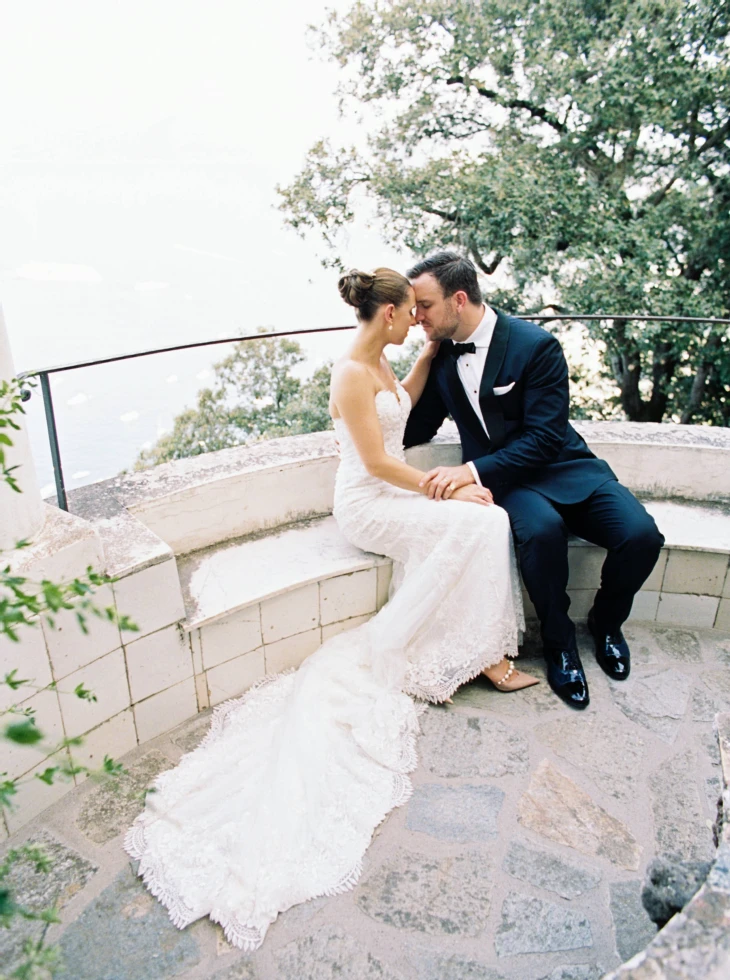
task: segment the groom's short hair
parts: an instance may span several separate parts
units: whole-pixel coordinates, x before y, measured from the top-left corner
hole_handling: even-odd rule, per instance
[[[407,275],[410,280],[415,279],[426,273],[433,275],[441,287],[444,298],[448,298],[458,291],[462,291],[466,293],[470,302],[479,305],[483,303],[483,297],[478,282],[476,269],[473,263],[467,258],[452,251],[445,250],[433,254],[422,260],[408,270]]]

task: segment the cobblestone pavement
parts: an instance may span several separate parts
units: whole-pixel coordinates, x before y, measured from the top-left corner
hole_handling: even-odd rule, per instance
[[[544,682],[524,692],[504,695],[480,679],[460,690],[453,706],[429,707],[422,720],[421,757],[410,802],[387,817],[367,853],[362,879],[353,892],[295,907],[274,923],[262,948],[250,957],[231,947],[207,919],[179,932],[132,872],[120,835],[141,807],[140,794],[152,778],[197,744],[207,728],[208,712],[124,758],[128,773],[118,785],[85,783],[14,838],[45,841],[57,860],[49,876],[21,869],[16,876],[19,897],[39,906],[58,900],[63,922],[48,933],[65,958],[67,980],[301,980],[594,980],[643,948],[656,932],[639,900],[645,867],[658,852],[699,860],[713,857],[712,829],[720,786],[719,756],[712,724],[716,712],[730,709],[730,634],[633,625],[625,631],[632,647],[634,667],[630,680],[615,685],[598,669],[585,634],[580,647],[593,698],[589,710],[578,714],[562,704]],[[28,923],[0,935],[0,959],[7,963],[37,926]],[[524,668],[544,678],[542,660],[528,660]]]

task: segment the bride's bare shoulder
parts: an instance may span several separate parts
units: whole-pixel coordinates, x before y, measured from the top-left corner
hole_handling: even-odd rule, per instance
[[[365,364],[349,357],[342,357],[333,364],[331,375],[331,382],[333,387],[337,387],[343,384],[353,384],[374,386],[374,382],[371,373]]]

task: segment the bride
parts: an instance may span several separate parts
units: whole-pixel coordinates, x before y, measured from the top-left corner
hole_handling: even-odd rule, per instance
[[[511,666],[524,620],[507,512],[493,504],[488,489],[472,485],[454,491],[449,500],[430,500],[422,483],[425,474],[404,462],[403,433],[411,407],[420,397],[437,344],[427,344],[403,384],[396,379],[383,353],[386,344],[402,344],[414,322],[415,295],[406,277],[382,267],[371,274],[354,271],[340,278],[339,293],[357,312],[359,324],[350,352],[333,368],[330,406],[341,455],[335,488],[334,514],[344,536],[361,548],[394,558],[398,588],[388,604],[366,624],[331,638],[294,671],[263,679],[242,697],[217,707],[206,739],[174,769],[159,775],[145,808],[124,838],[126,851],[140,862],[138,872],[180,929],[206,915],[223,926],[228,941],[248,951],[261,945],[268,927],[280,912],[316,896],[339,893],[356,885],[372,833],[393,807],[406,803],[412,789],[408,775],[417,765],[415,744],[423,701],[445,702],[461,684],[483,672],[499,690],[512,691],[538,682]]]

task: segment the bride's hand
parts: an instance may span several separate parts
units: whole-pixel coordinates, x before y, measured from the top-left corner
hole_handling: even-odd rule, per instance
[[[494,503],[491,491],[487,488],[473,484],[472,485],[464,486],[452,492],[450,499],[453,500],[476,503],[484,505],[490,505]]]
[[[432,360],[438,352],[440,345],[440,341],[426,341],[420,354],[429,360]]]
[[[439,466],[427,472],[419,483],[421,487],[427,487],[429,498],[438,500],[447,499],[460,487],[475,483],[472,471],[465,463],[459,466]]]

